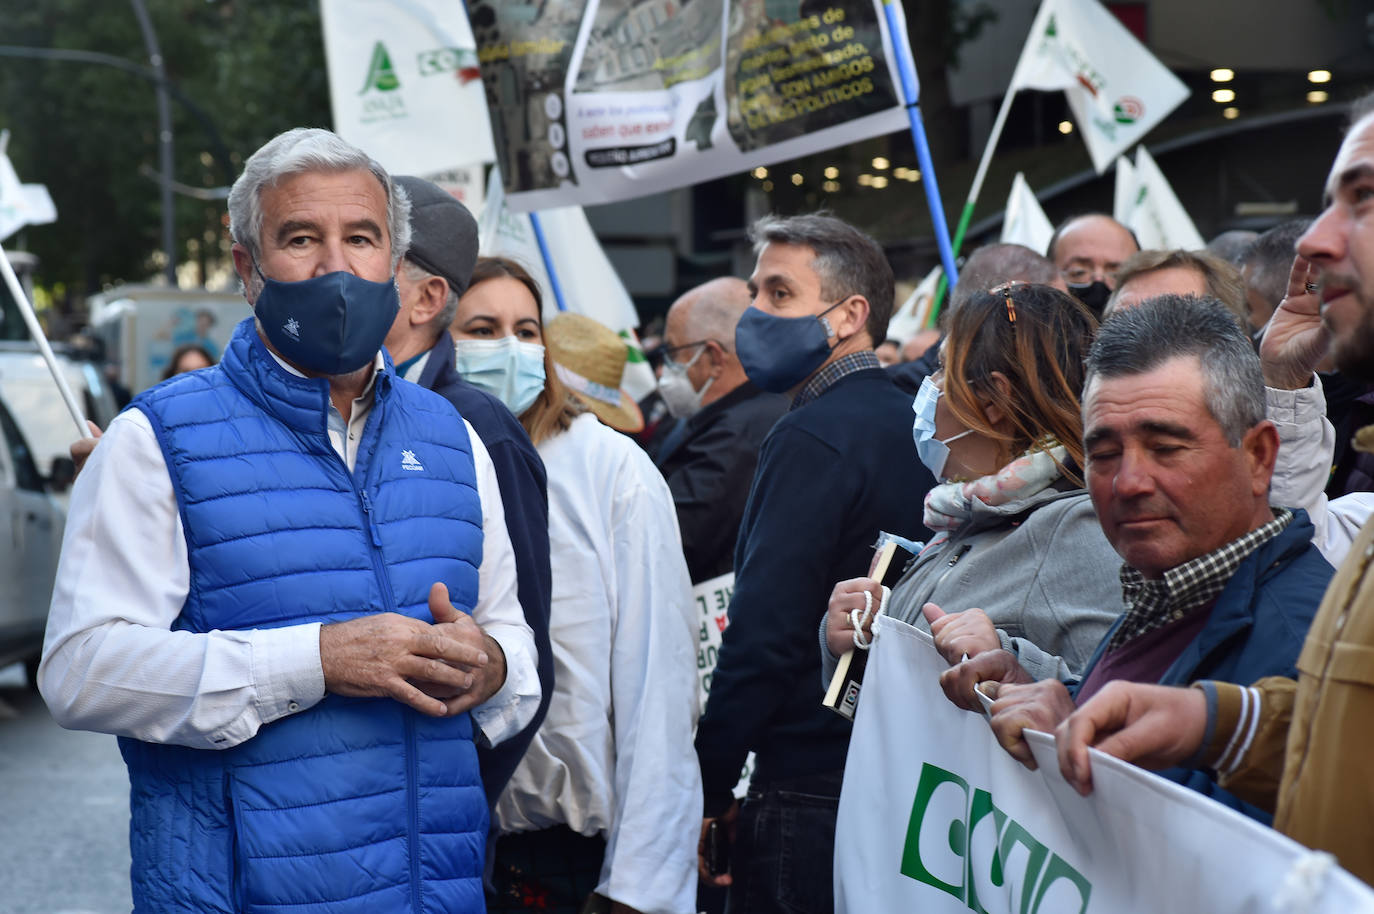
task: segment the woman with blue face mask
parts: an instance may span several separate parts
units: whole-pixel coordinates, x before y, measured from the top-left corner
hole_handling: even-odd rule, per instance
[[[935,632],[937,645],[951,665],[986,650],[1007,649],[1033,678],[1070,678],[1081,669],[1123,606],[1118,573],[1122,562],[1103,535],[1083,484],[1081,398],[1085,360],[1097,323],[1082,305],[1048,285],[1015,284],[974,295],[951,315],[938,373],[925,379],[913,405],[915,454],[941,482],[926,496],[924,524],[936,533],[902,575],[884,607],[887,614]],[[837,657],[855,644],[852,610],[882,603],[882,590],[869,578],[837,583],[824,622],[826,674],[833,670]]]
[[[464,379],[496,395],[518,416],[544,462],[547,475],[551,580],[550,632],[555,683],[546,718],[495,807],[493,822],[501,834],[495,846],[493,912],[521,910],[521,898],[543,897],[549,911],[578,911],[598,886],[627,910],[695,910],[696,840],[702,805],[699,770],[692,744],[697,705],[695,608],[669,487],[642,449],[620,431],[643,426],[636,405],[618,390],[627,350],[617,334],[580,315],[561,315],[544,328],[539,286],[519,264],[503,258],[480,258],[450,328],[456,340],[456,367]]]

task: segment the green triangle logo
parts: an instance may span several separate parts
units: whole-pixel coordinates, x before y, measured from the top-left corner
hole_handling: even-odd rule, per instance
[[[385,92],[400,88],[400,81],[395,73],[387,51],[382,41],[377,41],[374,47],[365,82],[359,94],[363,94],[370,89]]]

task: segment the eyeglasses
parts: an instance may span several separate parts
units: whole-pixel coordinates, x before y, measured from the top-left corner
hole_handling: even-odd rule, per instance
[[[656,351],[666,358],[675,360],[676,353],[687,350],[706,345],[708,343],[714,342],[724,350],[724,344],[711,338],[706,338],[701,340],[686,343],[676,346],[661,345]]]
[[[1084,285],[1092,282],[1096,279],[1100,279],[1105,282],[1115,282],[1116,270],[1099,269],[1085,265],[1076,265],[1060,271],[1061,275],[1068,283]]]

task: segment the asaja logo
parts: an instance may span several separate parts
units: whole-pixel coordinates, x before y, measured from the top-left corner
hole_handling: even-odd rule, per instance
[[[284,332],[293,339],[299,341],[300,338],[299,333],[300,326],[298,322],[295,318],[289,318],[282,328]]]
[[[1010,911],[1019,914],[1086,914],[1092,889],[1090,881],[993,804],[991,793],[981,789],[971,790],[966,779],[926,762],[922,768],[903,849],[900,873],[956,898],[974,912]]]
[[[358,94],[363,94],[372,89],[382,92],[389,92],[400,88],[401,84],[394,70],[389,55],[383,42],[377,41],[374,46],[367,74],[362,88]]]
[[[1118,100],[1113,107],[1113,113],[1117,123],[1125,125],[1134,124],[1143,116],[1145,108],[1143,101],[1137,97],[1125,96]]]

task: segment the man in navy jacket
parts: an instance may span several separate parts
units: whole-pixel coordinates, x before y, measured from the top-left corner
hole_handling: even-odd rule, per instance
[[[471,424],[490,454],[500,487],[506,521],[516,560],[519,600],[535,640],[542,697],[534,718],[526,728],[497,747],[479,746],[478,757],[489,805],[493,805],[523,756],[546,713],[553,690],[553,660],[549,640],[551,578],[549,557],[546,473],[540,457],[519,422],[499,399],[462,380],[456,369],[453,342],[447,331],[476,261],[478,244],[476,220],[458,200],[431,182],[409,175],[394,178],[411,202],[411,243],[396,273],[402,306],[384,342],[399,375],[443,396]]]
[[[735,836],[729,875],[713,875],[702,860],[701,875],[706,884],[730,886],[728,911],[832,911],[833,837],[841,778],[851,728],[849,722],[822,707],[816,632],[834,582],[865,573],[880,530],[921,538],[922,501],[933,481],[918,459],[911,435],[911,398],[897,389],[879,365],[872,347],[885,338],[893,301],[893,275],[880,246],[857,229],[829,216],[762,219],[752,230],[759,260],[748,284],[753,301],[736,326],[735,350],[751,383],[767,391],[790,394],[793,404],[765,438],[739,534],[735,563],[736,583],[711,692],[695,738],[704,786],[703,839],[714,819]],[[731,797],[747,754],[752,749],[758,762],[743,807]]]
[[[1265,417],[1265,393],[1259,362],[1246,335],[1217,299],[1164,295],[1113,316],[1104,325],[1090,355],[1083,404],[1087,485],[1105,535],[1125,561],[1121,574],[1126,610],[1102,641],[1078,683],[1034,682],[1004,651],[985,651],[945,673],[946,691],[963,707],[972,705],[971,684],[985,678],[984,694],[995,694],[992,726],[1002,744],[1016,758],[1033,765],[1022,729],[1050,730],[1111,680],[1183,685],[1199,678],[1246,682],[1272,675],[1295,677],[1298,652],[1333,571],[1311,541],[1313,528],[1305,512],[1269,506],[1269,484],[1278,448],[1277,430]],[[1230,795],[1201,771],[1175,767],[1164,775],[1267,822],[1268,815]],[[957,647],[943,628],[936,638],[947,658]]]

